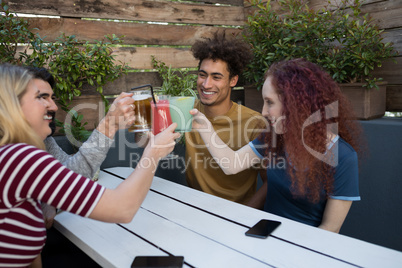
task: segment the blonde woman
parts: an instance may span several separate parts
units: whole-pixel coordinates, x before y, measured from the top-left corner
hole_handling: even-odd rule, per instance
[[[44,150],[43,141],[51,132],[47,115],[50,104],[41,91],[32,81],[32,75],[24,68],[8,65],[0,65],[0,222],[0,267],[11,267],[41,266],[40,253],[46,238],[46,232],[40,204],[42,202],[79,215],[107,222],[130,222],[139,208],[149,189],[159,160],[173,150],[175,139],[179,137],[179,133],[173,133],[176,125],[172,124],[168,129],[156,136],[151,137],[152,142],[145,148],[143,155],[135,171],[115,189],[106,189],[98,184],[66,168]],[[126,119],[127,123],[133,119]]]

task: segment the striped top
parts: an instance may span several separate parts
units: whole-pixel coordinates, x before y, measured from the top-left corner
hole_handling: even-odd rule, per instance
[[[0,267],[24,267],[31,263],[40,253],[46,240],[46,232],[40,202],[43,202],[63,210],[88,217],[95,207],[104,192],[105,188],[82,176],[68,169],[46,152],[26,144],[11,144],[0,147]]]

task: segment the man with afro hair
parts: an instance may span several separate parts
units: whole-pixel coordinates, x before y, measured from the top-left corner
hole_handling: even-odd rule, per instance
[[[196,41],[191,48],[193,55],[199,62],[198,68],[197,89],[199,97],[194,107],[206,115],[221,139],[234,150],[239,149],[256,138],[265,127],[261,114],[255,111],[231,101],[231,91],[236,85],[241,74],[252,57],[252,53],[248,44],[234,35],[227,36],[224,31],[216,31],[212,38],[206,38]],[[261,209],[265,200],[266,186],[261,187],[257,192],[257,179],[259,167],[249,169],[234,175],[225,175],[210,154],[198,132],[194,131],[186,133],[186,162],[188,166],[186,170],[186,180],[190,187],[233,201]],[[239,159],[237,164],[241,165],[243,160]]]

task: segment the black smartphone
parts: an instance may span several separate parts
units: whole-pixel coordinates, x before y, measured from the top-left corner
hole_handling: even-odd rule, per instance
[[[269,236],[281,223],[282,222],[264,219],[262,220],[261,220],[247,231],[245,234],[248,236],[256,237],[261,238],[265,238]]]
[[[131,268],[151,268],[149,267],[156,268],[162,268],[160,267],[169,268],[181,268],[183,265],[184,261],[184,257],[182,256],[136,256],[131,266]]]

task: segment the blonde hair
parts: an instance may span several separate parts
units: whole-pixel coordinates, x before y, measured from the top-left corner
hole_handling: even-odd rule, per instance
[[[20,102],[21,98],[26,92],[27,87],[29,83],[33,78],[27,69],[9,64],[0,65],[0,146],[13,143],[26,143],[37,147],[41,149],[45,148],[43,141],[34,131],[26,119],[21,107]]]

